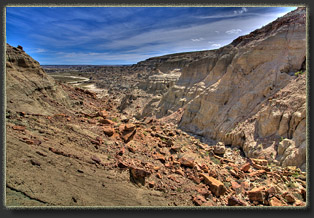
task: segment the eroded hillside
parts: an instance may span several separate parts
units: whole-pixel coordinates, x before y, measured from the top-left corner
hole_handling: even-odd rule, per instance
[[[56,83],[21,47],[15,48],[7,44],[6,99],[6,206],[302,206],[306,206],[306,174],[299,167],[304,168],[305,136],[306,95],[304,66],[305,54],[304,9],[298,9],[260,30],[236,40],[232,44],[218,50],[178,54],[149,59],[134,66],[113,69],[107,76],[105,82],[99,82],[107,95],[101,95],[94,92],[65,84]],[[122,76],[129,82],[128,86],[118,83]],[[94,79],[106,76],[99,72]],[[108,68],[100,68],[107,72]]]
[[[176,84],[166,92],[157,107],[161,110],[157,113],[157,117],[162,117],[183,108],[184,112],[178,126],[188,132],[223,142],[229,145],[242,147],[247,157],[264,158],[284,166],[293,165],[306,169],[306,136],[305,132],[306,116],[306,74],[305,70],[306,46],[305,8],[299,8],[258,30],[234,40],[231,44],[214,51],[202,58],[192,62],[181,70],[182,74]]]

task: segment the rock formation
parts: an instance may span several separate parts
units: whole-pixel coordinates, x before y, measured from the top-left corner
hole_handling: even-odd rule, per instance
[[[183,107],[185,109],[180,125],[182,129],[202,136],[222,141],[229,145],[242,147],[246,155],[250,157],[264,157],[271,160],[277,159],[281,165],[295,165],[305,170],[305,152],[306,142],[305,138],[306,110],[306,84],[305,80],[306,40],[305,8],[298,9],[247,35],[238,38],[229,45],[207,53],[206,57],[193,61],[181,69],[182,73],[177,83],[168,90],[158,106],[160,108],[159,117],[172,113]],[[283,143],[290,143],[293,148],[279,152],[277,148],[281,139],[285,139]]]
[[[99,70],[95,75],[90,72],[84,72],[95,79],[106,77],[106,81],[100,82],[109,94],[100,96],[91,91],[56,82],[29,56],[24,51],[20,45],[17,49],[7,44],[6,101],[6,206],[198,206],[282,206],[307,207],[306,175],[297,166],[305,167],[306,142],[305,138],[306,124],[305,24],[304,9],[299,9],[248,35],[236,39],[232,44],[217,50],[177,54],[148,59],[137,66],[119,67],[77,67],[77,72]],[[178,81],[170,83],[167,93],[162,92],[162,84],[175,74]],[[145,90],[137,88],[148,78],[152,79]],[[150,117],[140,118],[145,112],[148,115],[157,115],[163,118]],[[154,96],[153,90],[159,91],[160,95]],[[203,142],[204,137],[208,138],[207,144]],[[176,128],[178,122],[181,129]]]
[[[54,111],[55,107],[50,107],[51,104],[68,104],[66,93],[56,87],[54,80],[43,71],[38,62],[33,59],[24,52],[21,46],[16,48],[7,44],[6,61],[6,93],[11,96],[7,96],[7,108],[10,112],[11,110],[18,111],[22,111],[26,113],[46,113]]]

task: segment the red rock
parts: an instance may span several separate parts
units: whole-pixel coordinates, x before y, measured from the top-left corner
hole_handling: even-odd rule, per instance
[[[135,153],[136,150],[133,146],[127,145],[128,152],[129,151],[133,153]]]
[[[160,173],[157,173],[156,176],[157,178],[162,179],[162,177]]]
[[[94,120],[89,119],[87,120],[89,124],[96,124],[96,121]]]
[[[115,154],[121,156],[125,153],[125,148],[123,147]]]
[[[269,200],[269,205],[272,206],[284,206],[284,204],[276,197],[274,197]]]
[[[62,151],[51,147],[50,147],[49,146],[49,150],[54,153],[58,155],[69,156]]]
[[[97,136],[96,139],[98,141],[99,145],[103,144],[103,141],[101,137],[99,136]]]
[[[217,176],[217,172],[213,170],[209,170],[208,175],[216,178]]]
[[[263,174],[267,172],[264,170],[258,170],[254,172],[252,172],[248,175],[251,177],[256,176],[261,176],[259,175]]]
[[[104,120],[99,120],[99,123],[110,125],[114,125],[114,122],[108,119],[102,119]]]
[[[24,112],[19,112],[20,117],[21,116],[25,116],[27,114]]]
[[[300,192],[300,193],[302,196],[305,202],[306,200],[306,190],[305,189],[301,189]]]
[[[133,139],[134,136],[136,132],[136,130],[134,130],[130,132],[128,131],[126,131],[120,132],[120,136],[123,140],[125,143],[126,143]]]
[[[202,171],[198,163],[195,163],[194,169],[195,169],[199,172],[201,172]]]
[[[256,164],[263,166],[267,166],[268,162],[267,160],[263,159],[255,159],[251,158],[252,161]]]
[[[132,167],[129,168],[130,178],[131,182],[133,182],[137,184],[139,183],[143,185],[144,187],[145,183],[145,178],[149,176],[150,174],[151,173],[143,169]]]
[[[185,174],[182,169],[178,169],[174,171],[176,172],[174,173],[176,173],[182,176],[185,176]]]
[[[36,151],[36,153],[44,157],[47,157],[47,155],[39,151]]]
[[[28,144],[34,144],[34,141],[30,139],[25,139],[24,142]]]
[[[205,184],[209,185],[209,187],[212,193],[216,195],[218,197],[226,192],[226,189],[223,183],[216,179],[203,173],[200,173],[200,176],[204,178],[204,180]]]
[[[125,124],[124,129],[124,130],[129,131],[133,131],[135,129],[136,125],[129,123],[127,124]]]
[[[163,165],[167,168],[171,168],[172,166],[173,165],[169,162],[167,163],[166,163]]]
[[[124,169],[124,168],[128,168],[128,164],[125,163],[120,160],[118,160],[117,165],[118,167]]]
[[[100,145],[98,144],[100,143],[96,140],[92,139],[90,140],[92,144]]]
[[[201,206],[205,201],[206,203],[206,199],[201,195],[198,195],[192,198],[194,199],[192,199],[193,203],[197,206]]]
[[[242,183],[241,181],[241,185],[242,189],[247,190],[249,190],[250,186],[248,182],[247,181],[243,181]]]
[[[230,196],[228,199],[228,206],[246,206],[246,203],[243,201],[233,196]]]
[[[296,200],[294,205],[297,206],[306,206],[305,202],[299,201],[301,200]]]
[[[234,181],[231,181],[231,183],[232,189],[236,191],[241,189],[242,188],[241,185]]]
[[[100,158],[94,155],[90,158],[95,162],[99,164],[100,162],[101,164],[101,162]]]
[[[125,129],[125,124],[121,124],[119,127],[119,132],[122,133]]]
[[[98,113],[97,115],[101,117],[106,118],[108,117],[108,112],[104,110],[99,112]]]
[[[232,176],[238,178],[239,178],[239,176],[237,172],[234,170],[232,169],[229,171]]]
[[[171,147],[170,150],[175,151],[173,152],[177,152],[180,151],[181,147],[180,145],[175,145]]]
[[[152,188],[155,186],[155,182],[154,181],[150,181],[152,182],[149,182],[149,187]]]
[[[215,206],[213,202],[209,201],[207,201],[200,206]]]
[[[274,186],[269,187],[266,191],[266,192],[269,198],[273,197],[276,193],[276,190]]]
[[[200,188],[196,190],[198,191],[197,192],[202,195],[206,197],[210,196],[211,194],[211,192],[206,188]]]
[[[208,173],[209,169],[207,165],[206,164],[202,164],[204,165],[201,165],[201,169],[206,173]]]
[[[240,169],[240,170],[244,172],[248,172],[248,171],[250,168],[250,163],[245,163],[247,164],[242,165]]]
[[[68,116],[62,113],[59,114],[57,114],[54,116],[66,117]]]
[[[107,125],[103,127],[104,134],[110,137],[111,136],[115,133],[114,127],[113,129],[111,126]]]
[[[41,165],[37,160],[33,160],[31,159],[30,161],[32,165],[36,166],[40,166]]]
[[[195,165],[194,160],[186,158],[187,157],[182,157],[177,161],[181,162],[179,163],[184,166],[193,168]]]
[[[165,163],[165,156],[159,153],[157,153],[153,155],[154,159],[159,160],[163,163]]]
[[[264,191],[265,187],[256,187],[258,188],[253,188],[252,190],[247,192],[248,196],[251,202],[252,201],[256,201],[263,202],[264,200],[264,193],[265,193]]]
[[[18,125],[12,127],[14,130],[23,131],[27,128],[24,126],[16,126]]]
[[[288,203],[293,204],[296,200],[292,194],[288,192],[286,192],[282,194],[282,196]]]
[[[153,169],[156,171],[160,169],[160,167],[159,166],[155,166]]]
[[[193,175],[189,177],[191,178],[190,179],[197,184],[200,184],[201,181],[199,177]]]
[[[176,177],[172,174],[170,175],[167,176],[169,177],[166,177],[178,183],[180,183],[180,181],[178,181]]]

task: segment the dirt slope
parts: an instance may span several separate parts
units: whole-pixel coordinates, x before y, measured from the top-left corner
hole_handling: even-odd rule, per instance
[[[197,206],[266,206],[306,206],[306,174],[293,167],[280,168],[270,164],[265,160],[244,158],[239,149],[227,147],[222,142],[213,147],[203,143],[196,138],[176,128],[175,124],[166,122],[176,119],[172,116],[161,120],[149,118],[140,120],[120,114],[116,103],[106,97],[99,98],[92,92],[64,85],[55,84],[33,60],[20,49],[7,45],[7,72],[11,77],[7,76],[7,101],[6,122],[6,206]],[[20,94],[25,97],[19,102]],[[9,78],[17,78],[11,82]],[[40,87],[55,87],[47,89]],[[13,52],[15,58],[10,57]],[[30,63],[21,65],[18,63]],[[20,87],[26,87],[23,91]]]

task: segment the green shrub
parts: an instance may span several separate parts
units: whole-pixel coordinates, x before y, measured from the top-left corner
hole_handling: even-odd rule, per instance
[[[220,165],[221,164],[219,159],[218,159],[214,157],[210,157],[211,161],[217,165]]]
[[[117,123],[118,121],[119,123],[119,119],[117,117],[113,117],[115,118],[112,118],[112,121]]]
[[[293,75],[297,76],[301,75],[305,73],[305,71],[303,72],[304,71],[299,71],[297,72]]]

